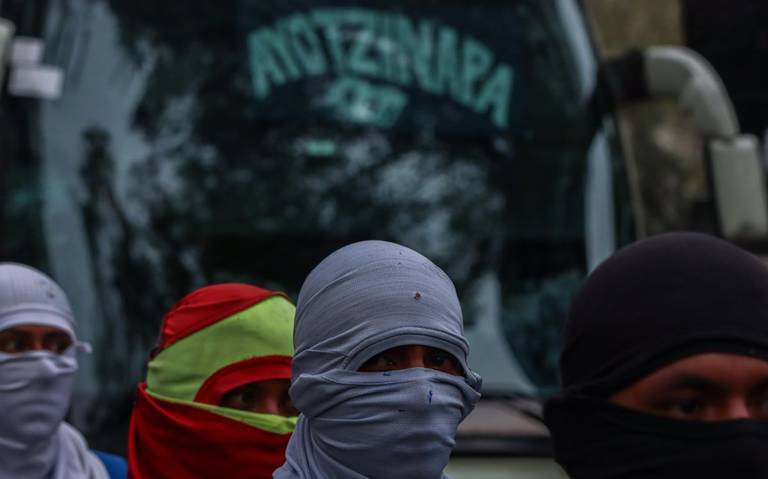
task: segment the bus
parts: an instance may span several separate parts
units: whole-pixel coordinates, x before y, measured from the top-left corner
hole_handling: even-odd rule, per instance
[[[613,61],[599,60],[581,2],[574,0],[356,0],[240,0],[232,2],[197,0],[13,0],[0,3],[0,73],[5,72],[0,108],[0,258],[30,264],[48,272],[68,291],[82,336],[93,345],[93,355],[82,360],[70,418],[97,448],[122,453],[136,383],[142,380],[148,353],[155,343],[163,313],[181,296],[208,283],[241,281],[287,292],[293,299],[311,268],[337,247],[362,239],[384,239],[404,244],[430,257],[452,277],[461,296],[473,367],[484,377],[483,399],[461,428],[449,470],[455,478],[562,477],[551,459],[547,432],[541,421],[541,400],[558,389],[557,366],[560,336],[570,297],[588,272],[613,251],[641,236],[633,162],[622,142],[616,107],[627,102],[674,96],[689,108],[707,143],[711,196],[704,212],[713,233],[745,239],[766,236],[768,218],[756,141],[740,133],[727,96],[714,71],[691,51],[663,47],[634,52]]]

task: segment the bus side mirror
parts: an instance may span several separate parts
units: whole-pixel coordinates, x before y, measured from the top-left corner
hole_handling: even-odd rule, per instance
[[[765,180],[758,141],[754,136],[741,134],[737,116],[727,91],[717,72],[701,55],[685,47],[673,46],[656,46],[641,50],[634,50],[605,63],[606,78],[617,102],[622,103],[669,98],[676,99],[680,106],[691,114],[694,125],[705,141],[707,159],[720,235],[730,240],[749,241],[768,239],[768,203]]]
[[[761,163],[758,139],[751,135],[740,135],[728,140],[713,139],[708,142],[707,149],[711,180],[715,196],[716,209],[720,231],[725,238],[739,240],[750,240],[768,237],[768,202],[763,169]]]
[[[691,114],[694,124],[706,141],[706,153],[714,198],[716,216],[720,235],[731,240],[754,240],[768,237],[768,202],[758,140],[753,135],[740,135],[740,127],[734,108],[727,91],[717,72],[703,57],[694,51],[683,47],[652,47],[644,51],[645,79],[649,95],[659,97],[676,97],[680,105]]]

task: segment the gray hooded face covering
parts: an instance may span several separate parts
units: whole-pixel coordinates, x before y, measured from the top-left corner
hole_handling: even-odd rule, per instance
[[[441,478],[453,447],[458,424],[470,413],[479,397],[481,379],[467,367],[468,346],[464,338],[461,310],[454,286],[446,274],[425,257],[400,245],[379,241],[366,241],[347,246],[330,255],[310,273],[300,292],[294,334],[295,349],[291,397],[302,414],[288,446],[285,464],[273,474],[277,478]],[[435,347],[451,353],[463,367],[465,376],[456,376],[430,369],[417,368],[386,372],[358,372],[359,368],[372,356],[389,349],[406,345],[422,345]]]
[[[88,451],[87,446],[81,435],[64,421],[72,392],[73,376],[77,369],[76,353],[90,350],[87,344],[76,341],[74,317],[65,293],[51,278],[28,266],[11,263],[0,263],[0,331],[20,326],[33,325],[53,327],[68,333],[74,342],[62,355],[46,351],[31,351],[11,354],[0,353],[0,463],[0,478],[29,479],[49,478],[54,479],[100,479],[106,477],[106,471],[96,457]]]

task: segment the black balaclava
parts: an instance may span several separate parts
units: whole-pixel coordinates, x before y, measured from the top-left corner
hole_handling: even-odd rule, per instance
[[[565,330],[565,342],[561,357],[562,393],[548,401],[545,408],[545,419],[552,433],[555,458],[573,479],[710,478],[738,477],[744,479],[768,478],[768,422],[753,420],[706,422],[664,418],[619,407],[608,402],[607,397],[653,372],[682,358],[706,352],[735,353],[768,360],[768,269],[758,259],[725,241],[696,233],[671,233],[640,241],[619,251],[594,271],[574,298]]]

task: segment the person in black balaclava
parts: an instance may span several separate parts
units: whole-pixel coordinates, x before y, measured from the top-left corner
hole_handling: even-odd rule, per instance
[[[597,268],[574,297],[566,327],[561,362],[562,393],[547,401],[544,417],[552,433],[555,459],[573,479],[768,478],[768,268],[754,256],[722,240],[696,233],[673,233],[647,239],[624,248]]]

